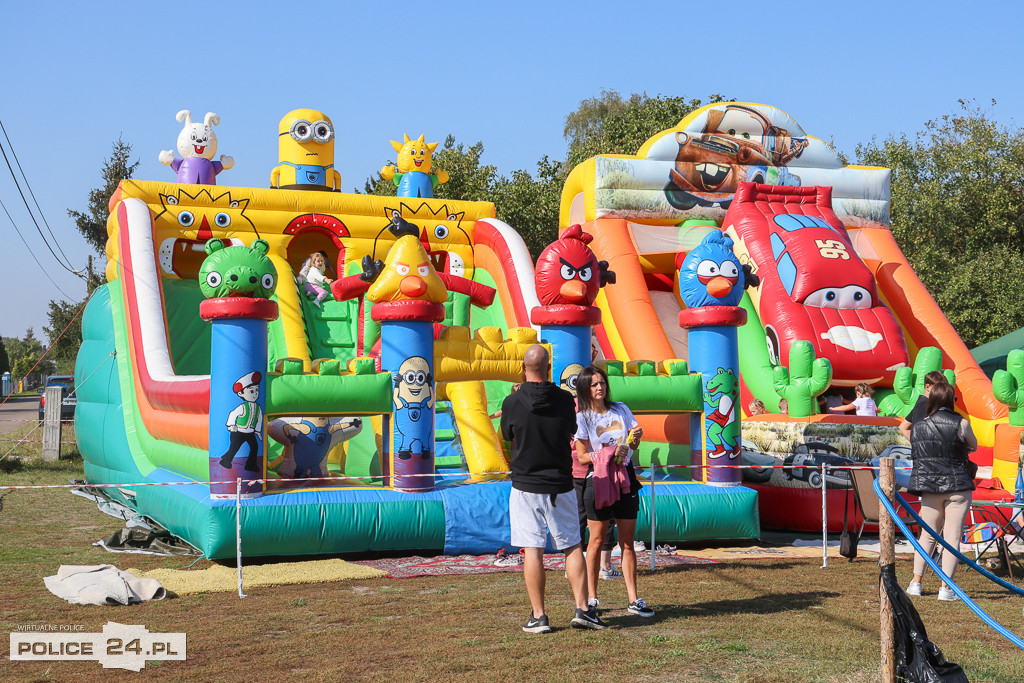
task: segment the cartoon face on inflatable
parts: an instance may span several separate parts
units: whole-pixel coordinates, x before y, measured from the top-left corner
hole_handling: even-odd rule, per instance
[[[768,169],[786,164],[801,154],[809,143],[806,138],[794,139],[787,130],[772,124],[765,114],[755,108],[742,105],[727,105],[708,111],[704,126],[700,134],[681,132],[675,134],[678,147],[675,166],[670,172],[669,182],[665,189],[668,202],[677,209],[686,210],[696,206],[728,205],[730,198],[725,196],[735,192],[740,182],[755,177],[762,182],[774,178],[781,184],[800,185],[799,178],[787,172],[770,172]]]
[[[833,366],[833,383],[849,386],[861,382],[891,381],[896,369],[910,361],[901,329],[890,311],[879,299],[873,274],[858,256],[847,232],[831,208],[831,188],[784,188],[744,183],[740,188],[726,218],[727,229],[755,265],[761,281],[753,298],[764,329],[771,363],[787,365],[791,344],[800,339],[812,342],[817,358],[828,358]],[[759,201],[770,198],[771,206],[779,206],[780,213],[765,216]]]
[[[386,258],[384,268],[367,292],[367,297],[373,302],[410,300],[415,299],[440,303],[447,301],[447,289],[435,271],[428,255],[417,236],[408,234],[400,237],[390,249]]]
[[[183,110],[178,112],[176,117],[179,122],[184,121],[184,126],[177,139],[177,150],[182,159],[197,158],[213,159],[217,149],[217,138],[212,126],[220,124],[220,118],[212,111],[206,114],[202,123],[192,123],[190,110]]]
[[[424,173],[430,173],[432,164],[432,153],[440,143],[425,143],[423,134],[413,141],[408,135],[404,135],[404,144],[396,141],[391,141],[392,146],[398,152],[397,165],[399,173],[406,173],[416,171]]]
[[[691,250],[681,265],[678,276],[680,296],[688,308],[708,306],[737,306],[742,298],[745,285],[744,271],[732,250],[733,242],[720,231],[716,230],[708,234],[697,247]]]
[[[579,374],[584,369],[582,365],[578,363],[574,363],[565,367],[561,374],[559,384],[560,388],[568,392],[575,397],[577,394],[577,382]]]
[[[432,401],[431,375],[428,362],[423,357],[415,356],[407,359],[400,366],[394,387],[394,401],[396,408],[400,408],[404,405],[414,404],[429,407]]]
[[[226,247],[220,239],[210,239],[206,245],[207,257],[200,268],[199,277],[200,289],[207,298],[222,297],[241,297],[266,299],[273,295],[276,287],[276,268],[268,257],[269,245],[265,240],[256,240],[251,247],[239,246]]]
[[[546,247],[538,259],[535,270],[536,288],[539,301],[543,305],[569,304],[587,306],[593,305],[602,282],[602,269],[594,253],[588,246],[593,236],[583,232],[579,225],[573,225],[566,229],[558,240]]]
[[[472,263],[468,264],[463,254],[468,254],[472,260],[472,242],[465,230],[460,226],[464,212],[446,214],[446,223],[438,221],[424,226],[421,235],[421,242],[428,253],[436,271],[460,277],[472,277]]]
[[[272,174],[271,183],[274,187],[306,186],[328,186],[338,188],[340,177],[334,169],[335,131],[332,121],[326,114],[314,109],[296,109],[285,115],[279,123],[279,165]]]
[[[162,209],[156,216],[154,220],[157,235],[162,237],[158,254],[160,266],[164,273],[186,279],[196,279],[205,255],[205,242],[215,235],[226,242],[226,246],[244,245],[239,238],[231,236],[236,233],[251,232],[255,227],[246,212],[250,199],[233,197],[230,191],[204,189],[192,194],[181,188],[172,194],[159,194]]]

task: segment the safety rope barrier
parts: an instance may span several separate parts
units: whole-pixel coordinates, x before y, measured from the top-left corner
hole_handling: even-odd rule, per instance
[[[943,582],[951,590],[984,622],[1019,648],[1024,650],[1024,640],[1004,627],[976,604],[951,578],[946,576],[941,568],[929,554],[925,553],[919,542],[908,529],[881,488],[880,482],[877,478],[873,483],[874,490],[881,503],[896,525],[913,546],[916,551]],[[913,513],[917,523],[947,549],[953,552],[961,559],[972,565],[980,571],[985,571],[986,575],[1019,593],[1024,595],[1024,590],[1003,582],[954,549],[938,534],[924,523],[917,514]],[[904,499],[896,492],[895,497],[902,507],[913,512]]]
[[[346,475],[333,477],[283,478],[266,478],[244,479],[246,483],[255,484],[290,482],[334,482],[341,486],[345,480],[383,480],[392,479],[398,476],[405,478],[422,477],[445,478],[465,478],[476,475],[510,475],[512,471],[491,471],[475,473],[450,473],[387,475]],[[820,470],[822,466],[762,466],[728,465],[656,465],[652,467],[640,467],[641,470],[658,469],[804,469]],[[196,480],[179,482],[139,482],[131,483],[85,484],[90,487],[99,488],[165,485],[169,486],[222,484],[226,481],[202,481]],[[83,484],[55,484],[51,485],[0,485],[0,490],[19,489],[74,488]],[[877,471],[878,467],[866,466],[862,467],[846,466],[842,469],[855,469]],[[896,469],[909,470],[912,467],[901,467]],[[669,483],[688,483],[683,481]],[[701,483],[696,481],[689,483]]]

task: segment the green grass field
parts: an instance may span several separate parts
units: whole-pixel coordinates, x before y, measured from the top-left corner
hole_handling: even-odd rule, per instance
[[[620,581],[601,582],[602,600],[611,629],[600,632],[569,630],[571,600],[567,583],[560,572],[548,572],[548,610],[555,633],[529,636],[519,629],[529,609],[521,574],[362,580],[249,589],[245,600],[232,593],[197,594],[127,607],[72,606],[48,592],[42,580],[63,565],[112,563],[122,569],[186,568],[195,558],[110,554],[90,544],[120,529],[123,523],[98,511],[93,503],[62,490],[17,490],[3,497],[0,522],[0,631],[9,633],[25,626],[72,625],[97,633],[108,620],[146,626],[150,631],[187,633],[187,661],[150,662],[143,671],[148,680],[190,681],[312,680],[504,680],[877,681],[879,655],[878,570],[873,559],[830,561],[828,570],[819,569],[820,559],[758,559],[641,572],[640,592],[658,612],[652,620],[627,615],[625,589]],[[962,665],[971,681],[1024,681],[1023,654],[982,623],[963,604],[936,601],[937,580],[932,576],[916,603],[931,637],[949,659]],[[141,681],[137,672],[102,668],[98,662],[5,662],[0,663],[0,679],[24,681]],[[1021,633],[1021,601],[973,573],[957,573],[962,586],[1003,625]],[[82,476],[80,458],[45,464],[25,455],[16,471],[0,471],[0,485],[60,483]],[[897,568],[903,582],[909,581],[910,562],[903,558]],[[200,559],[195,568],[211,565]]]

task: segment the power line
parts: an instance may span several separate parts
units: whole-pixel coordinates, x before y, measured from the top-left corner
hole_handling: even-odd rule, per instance
[[[7,216],[19,237],[45,277],[70,301],[75,300],[72,296],[68,294],[51,278],[47,269],[43,267],[27,242],[21,233],[2,200],[0,200],[0,206]]]
[[[43,232],[30,207],[14,172],[7,154],[2,145],[0,145],[0,153],[2,153],[12,178],[32,221],[44,243],[47,248],[61,267],[75,275],[81,277],[81,274],[76,271],[70,263],[63,262],[50,245],[50,241],[46,237]],[[7,217],[11,218],[9,212]]]
[[[53,232],[34,193],[27,176],[24,171],[5,127],[0,118],[0,131],[2,131],[12,155],[13,156],[27,188],[44,223],[55,244],[68,265],[73,267],[71,261],[63,251],[60,244]]]

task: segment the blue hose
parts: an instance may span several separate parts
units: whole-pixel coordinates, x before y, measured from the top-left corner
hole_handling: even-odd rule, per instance
[[[1024,596],[1024,589],[1023,589],[996,576],[964,555],[956,548],[952,546],[940,535],[926,525],[918,514],[902,497],[899,493],[895,493],[896,500],[913,518],[917,524],[926,530],[947,550],[952,552],[958,559],[988,578],[1011,591]]]
[[[924,552],[918,541],[899,517],[892,504],[881,490],[880,482],[877,478],[873,484],[877,497],[896,525],[928,565],[957,596],[979,617],[988,625],[1019,648],[1024,650],[1024,641],[997,622],[975,603],[951,578],[946,576],[934,559]],[[948,550],[952,550],[958,557],[982,571],[987,576],[1020,593],[1024,594],[1022,590],[999,579],[977,565],[954,549],[938,534],[924,523],[916,513],[910,510],[918,524]],[[905,509],[909,509],[909,505],[896,493],[896,498]]]

